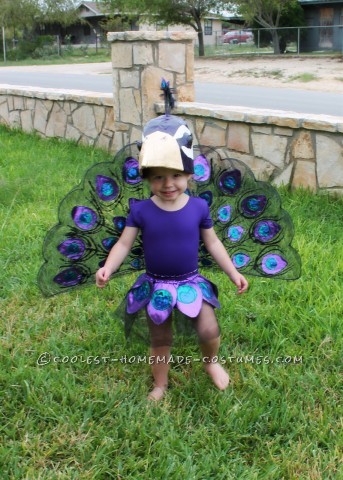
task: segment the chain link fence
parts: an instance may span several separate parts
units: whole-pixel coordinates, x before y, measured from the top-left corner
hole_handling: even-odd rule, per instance
[[[338,53],[343,54],[343,25],[336,25],[334,26],[289,27],[276,28],[274,29],[261,28],[257,29],[241,29],[229,30],[223,35],[217,35],[216,44],[216,48],[220,48],[222,53],[231,54],[243,53],[250,54],[256,53],[277,54],[291,53],[296,54],[308,53],[312,54],[317,53]]]
[[[28,58],[35,59],[53,58],[71,56],[85,56],[100,54],[110,55],[110,46],[106,40],[106,34],[102,35],[97,35],[94,42],[90,43],[74,44],[70,35],[62,37],[58,35],[41,35],[26,39],[18,39],[14,38],[10,40],[2,38],[0,41],[0,46],[3,56],[3,61],[20,61]]]
[[[272,29],[261,28],[257,29],[235,29],[229,30],[224,34],[216,32],[215,46],[206,47],[206,55],[282,54],[289,53],[298,55],[305,54],[338,53],[343,55],[343,24],[333,26],[287,27]],[[106,40],[106,33],[98,34],[93,38],[91,43],[74,44],[72,35],[61,36],[57,35],[51,35],[37,36],[30,39],[5,39],[4,31],[0,43],[0,48],[3,53],[4,61],[19,61],[27,58],[40,59],[67,56],[85,56],[101,54],[110,55],[110,47]]]

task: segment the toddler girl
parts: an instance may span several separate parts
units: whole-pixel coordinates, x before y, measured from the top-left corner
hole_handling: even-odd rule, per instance
[[[139,232],[141,231],[146,268],[146,272],[139,277],[127,295],[126,306],[128,314],[133,314],[144,308],[146,312],[151,344],[151,357],[159,360],[152,363],[152,373],[154,380],[154,388],[147,397],[151,400],[160,400],[167,389],[170,353],[172,341],[172,312],[175,307],[185,316],[185,321],[192,322],[197,333],[206,371],[217,388],[223,390],[229,385],[229,375],[221,365],[212,360],[217,356],[220,344],[220,332],[214,309],[219,306],[216,286],[198,273],[198,251],[200,238],[209,253],[236,286],[239,295],[247,290],[248,282],[237,270],[215,232],[207,203],[201,198],[189,196],[186,192],[193,170],[192,136],[184,121],[172,115],[164,115],[149,122],[144,129],[142,146],[139,159],[141,174],[148,181],[152,195],[149,199],[135,202],[131,206],[124,231],[110,252],[104,266],[96,272],[96,283],[98,287],[104,287],[112,274],[118,269],[130,251]]]

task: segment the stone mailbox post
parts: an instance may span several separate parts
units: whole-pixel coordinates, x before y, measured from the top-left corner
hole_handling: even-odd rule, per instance
[[[116,150],[141,138],[142,128],[147,121],[156,116],[154,108],[154,103],[161,101],[161,79],[165,78],[176,91],[176,99],[181,102],[194,102],[194,48],[193,43],[196,33],[188,32],[134,31],[108,33],[108,41],[111,42],[113,74],[113,88],[115,139]]]

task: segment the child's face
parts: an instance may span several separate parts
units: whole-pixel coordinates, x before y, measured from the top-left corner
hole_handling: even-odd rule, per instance
[[[149,172],[147,177],[152,193],[165,201],[174,201],[185,192],[188,186],[188,181],[191,177],[191,174],[187,174],[176,170],[159,167],[149,168]]]

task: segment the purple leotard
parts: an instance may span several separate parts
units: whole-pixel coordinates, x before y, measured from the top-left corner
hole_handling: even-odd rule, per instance
[[[189,197],[187,204],[182,208],[176,211],[166,211],[160,208],[150,199],[137,202],[133,204],[125,226],[137,227],[141,229],[146,268],[149,273],[162,276],[177,276],[196,271],[198,267],[198,252],[200,237],[200,229],[207,229],[213,226],[208,205],[205,200],[197,197]]]
[[[137,202],[131,206],[131,210],[126,222],[126,226],[140,228],[142,233],[143,247],[147,272],[139,276],[127,295],[126,300],[126,313],[133,316],[142,309],[146,310],[153,323],[159,325],[165,322],[175,308],[188,317],[194,318],[198,316],[204,300],[214,307],[219,307],[216,288],[211,282],[198,273],[198,253],[200,237],[200,229],[211,228],[213,224],[208,206],[205,200],[197,197],[189,197],[187,204],[178,211],[166,211],[160,208],[150,199]]]

